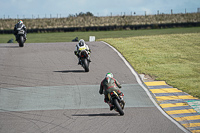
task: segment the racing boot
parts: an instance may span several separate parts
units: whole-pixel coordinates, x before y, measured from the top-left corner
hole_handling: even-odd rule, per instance
[[[114,105],[110,105],[110,110],[111,112],[114,108]]]
[[[24,36],[26,42],[27,39],[26,34]]]
[[[105,96],[104,101],[104,102],[108,104],[110,108],[110,112],[111,111],[114,109],[114,105],[111,104],[107,96]]]
[[[90,56],[89,58],[88,56],[88,61],[91,62]]]
[[[110,106],[110,110],[111,112],[114,108],[114,104],[113,106],[110,102],[106,103]]]
[[[81,65],[81,60],[79,59],[78,65]]]
[[[17,41],[17,35],[15,35],[15,39],[16,37],[15,41]]]

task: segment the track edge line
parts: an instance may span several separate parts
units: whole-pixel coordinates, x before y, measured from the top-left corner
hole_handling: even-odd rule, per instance
[[[183,131],[186,133],[190,133],[190,131],[189,131],[179,123],[171,117],[159,106],[150,93],[147,88],[143,85],[143,81],[141,79],[138,75],[137,73],[128,62],[122,55],[119,51],[109,44],[103,41],[100,41],[105,44],[114,50],[124,62],[131,71],[134,76],[135,76],[138,83],[144,90],[146,92],[150,99],[160,112],[171,121],[178,127]]]

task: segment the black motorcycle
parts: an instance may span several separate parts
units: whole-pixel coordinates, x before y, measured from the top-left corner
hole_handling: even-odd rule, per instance
[[[89,72],[89,68],[90,58],[89,60],[90,56],[89,58],[89,52],[86,50],[81,50],[80,53],[79,52],[81,66],[85,69],[85,72]]]
[[[108,98],[110,102],[114,107],[114,110],[118,112],[119,112],[120,115],[124,115],[124,111],[123,111],[125,104],[125,103],[122,96],[120,96],[114,91],[112,91],[112,92],[108,94]]]
[[[19,29],[16,37],[16,41],[19,43],[19,47],[24,47],[24,44],[26,40],[25,35],[25,31],[21,29],[20,31]]]

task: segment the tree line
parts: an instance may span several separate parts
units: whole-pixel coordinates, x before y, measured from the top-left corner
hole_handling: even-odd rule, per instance
[[[78,13],[74,14],[76,15],[72,14],[69,14],[68,18],[69,17],[79,17],[90,16],[94,16],[93,13],[89,12],[83,13],[85,12],[82,12]]]

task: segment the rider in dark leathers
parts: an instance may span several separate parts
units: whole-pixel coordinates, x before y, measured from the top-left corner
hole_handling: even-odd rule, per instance
[[[25,36],[24,34],[26,40],[27,38],[26,39],[27,30],[25,25],[24,25],[22,20],[21,20],[15,25],[14,30],[14,34],[17,40],[17,34],[19,30],[23,29],[25,32]]]
[[[100,89],[99,92],[100,94],[104,94],[105,98],[104,97],[104,102],[108,104],[110,106],[110,110],[114,109],[113,108],[113,106],[109,101],[108,96],[108,92],[109,93],[113,91],[114,91],[119,95],[124,96],[124,94],[118,89],[122,87],[121,86],[119,82],[114,78],[113,79],[113,74],[111,73],[107,73],[106,76],[102,81],[100,85]]]

